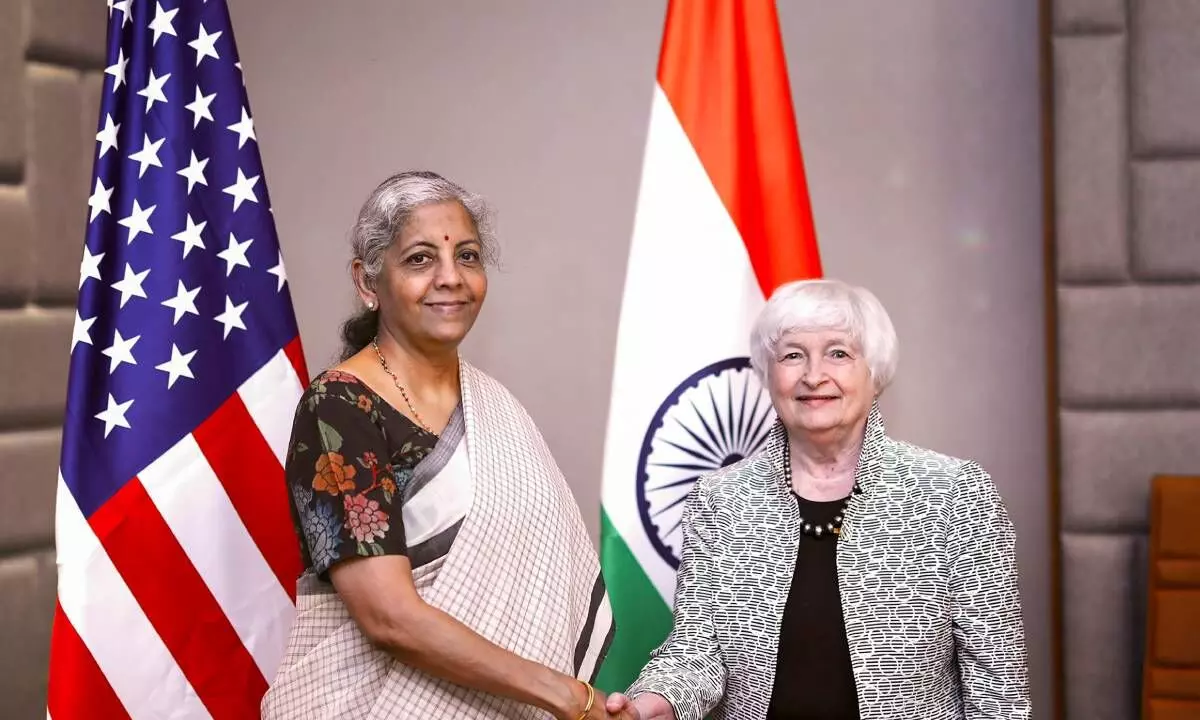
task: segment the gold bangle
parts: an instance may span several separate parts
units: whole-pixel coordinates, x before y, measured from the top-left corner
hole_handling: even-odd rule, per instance
[[[593,687],[588,682],[580,680],[588,690],[588,697],[586,705],[584,709],[579,716],[578,720],[584,720],[591,711],[593,707],[595,698],[595,692]]]

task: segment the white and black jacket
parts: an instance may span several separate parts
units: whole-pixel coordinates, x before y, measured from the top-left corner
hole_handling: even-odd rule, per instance
[[[1026,650],[1020,603],[1013,527],[997,490],[987,473],[975,462],[956,459],[888,438],[877,405],[870,413],[856,476],[862,494],[853,495],[837,545],[837,571],[843,613],[862,720],[1023,720],[1031,717]],[[669,699],[679,720],[758,720],[766,716],[773,689],[781,623],[792,580],[799,537],[798,508],[783,478],[786,432],[777,425],[763,452],[697,480],[683,513],[684,542],[674,605],[674,629],[629,689],[630,696],[652,691]]]

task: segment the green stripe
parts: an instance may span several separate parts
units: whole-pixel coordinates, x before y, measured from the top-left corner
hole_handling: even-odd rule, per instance
[[[650,652],[664,641],[672,626],[672,612],[602,508],[601,513],[601,563],[617,630],[605,661],[597,678],[596,686],[605,692],[623,691],[631,684],[648,660]]]

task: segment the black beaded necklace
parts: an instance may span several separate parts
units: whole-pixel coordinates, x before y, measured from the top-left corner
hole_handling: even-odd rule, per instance
[[[799,518],[800,533],[819,539],[825,537],[836,537],[840,535],[846,513],[854,495],[861,494],[862,491],[856,481],[853,486],[851,492],[842,502],[842,506],[831,522],[823,524],[806,521],[803,517]],[[790,448],[785,444],[784,449],[783,466],[785,483],[789,490],[794,492],[792,484],[792,474],[790,458]]]

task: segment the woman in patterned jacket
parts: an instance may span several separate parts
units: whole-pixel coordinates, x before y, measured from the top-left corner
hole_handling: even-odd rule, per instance
[[[364,203],[353,232],[353,281],[364,308],[342,328],[345,346],[341,365],[316,377],[298,402],[285,469],[305,568],[297,584],[296,616],[278,672],[261,705],[266,720],[427,718],[460,720],[504,718],[578,720],[608,718],[603,696],[589,685],[607,649],[613,627],[596,555],[573,497],[540,434],[525,410],[500,384],[460,358],[458,347],[474,323],[487,293],[486,265],[495,249],[484,200],[430,172],[406,172],[384,180]]]
[[[771,396],[778,420],[763,452],[698,479],[684,510],[682,560],[677,577],[673,630],[625,695],[610,695],[608,710],[630,710],[642,720],[736,720],[802,718],[806,720],[1017,720],[1031,717],[1026,654],[1012,525],[996,488],[981,466],[892,439],[886,434],[876,399],[894,377],[898,342],[887,312],[870,292],[830,279],[787,284],[775,292],[756,322],[751,338],[752,366]]]

